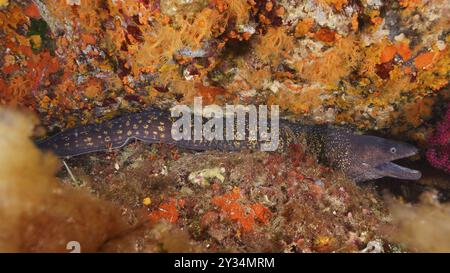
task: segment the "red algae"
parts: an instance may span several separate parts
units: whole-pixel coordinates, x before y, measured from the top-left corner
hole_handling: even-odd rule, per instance
[[[450,173],[450,107],[448,107],[447,111],[441,122],[437,125],[433,134],[429,137],[428,142],[428,150],[426,154],[427,158],[431,165],[435,167],[443,170]]]

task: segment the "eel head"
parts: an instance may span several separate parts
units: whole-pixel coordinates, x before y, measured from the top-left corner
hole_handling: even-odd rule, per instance
[[[421,178],[421,173],[420,171],[403,167],[392,162],[396,160],[409,157],[417,154],[418,152],[417,148],[407,143],[396,141],[374,136],[353,134],[349,136],[349,144],[348,157],[350,157],[349,164],[349,174],[357,181],[362,181],[380,178],[383,177],[390,177],[407,180],[417,180]]]

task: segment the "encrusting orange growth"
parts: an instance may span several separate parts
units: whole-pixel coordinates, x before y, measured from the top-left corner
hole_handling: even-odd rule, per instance
[[[424,4],[424,2],[420,0],[400,0],[398,1],[402,7],[411,8],[411,9],[423,6]]]
[[[401,56],[404,61],[407,61],[411,56],[411,51],[407,43],[400,43],[396,45],[397,53]]]
[[[391,61],[397,53],[401,56],[403,60],[407,61],[411,56],[411,51],[409,48],[408,44],[404,43],[398,43],[400,44],[386,46],[382,52],[381,51],[380,61],[381,63],[385,63]]]
[[[37,7],[34,3],[30,3],[24,10],[24,14],[30,17],[35,18],[40,18],[41,16],[39,11]]]
[[[271,213],[266,207],[261,204],[257,203],[252,205],[248,207],[241,204],[239,201],[242,197],[240,189],[236,187],[232,191],[221,196],[217,196],[212,199],[212,203],[220,208],[222,213],[228,218],[233,221],[237,222],[241,226],[242,231],[247,232],[253,231],[256,219],[260,221],[265,224],[269,223],[268,222],[268,218]]]
[[[297,37],[301,37],[309,33],[311,29],[314,24],[314,19],[310,18],[304,18],[306,19],[299,20],[295,28],[295,36]]]
[[[93,45],[96,44],[96,39],[93,35],[89,34],[87,34],[83,33],[82,35],[81,33],[81,39],[82,39],[84,43]]]
[[[431,67],[431,66],[435,61],[435,59],[437,55],[435,52],[431,51],[429,51],[421,54],[414,59],[414,65],[419,69],[427,69]]]
[[[9,6],[11,14],[3,11],[0,12],[0,27],[3,31],[4,37],[0,42],[0,49],[7,49],[7,51],[1,50],[2,64],[0,68],[0,77],[5,85],[0,91],[0,104],[19,105],[26,103],[31,104],[33,94],[40,90],[41,85],[48,86],[48,80],[51,75],[59,70],[60,66],[58,59],[49,52],[46,48],[42,48],[42,37],[36,34],[25,36],[18,35],[15,29],[30,20],[26,14],[32,18],[38,17],[36,10],[29,5],[24,12],[18,4],[14,3]]]
[[[257,204],[253,204],[251,207],[255,214],[255,217],[262,222],[262,223],[267,224],[269,221],[268,217],[270,217],[271,213],[269,209],[263,205],[258,203]]]
[[[320,41],[328,43],[331,43],[335,41],[335,35],[336,35],[335,31],[331,30],[328,28],[320,28],[314,35],[315,38]]]
[[[156,210],[152,211],[149,217],[150,217],[150,221],[154,223],[157,222],[162,219],[167,221],[171,223],[176,223],[179,217],[178,207],[179,208],[185,207],[184,206],[184,200],[180,199],[181,200],[177,200],[172,198],[166,203],[164,203],[159,206]]]
[[[197,95],[201,96],[205,105],[211,104],[215,102],[217,96],[222,96],[226,95],[227,90],[223,88],[219,87],[211,86],[206,86],[200,83],[195,84],[195,86],[197,90]]]
[[[337,10],[342,10],[343,6],[347,4],[348,0],[319,0],[319,2],[322,2],[329,5],[333,5]]]
[[[84,89],[84,93],[86,96],[86,97],[91,99],[96,97],[102,94],[102,89],[101,82],[98,80],[94,78],[87,81]]]
[[[397,52],[397,50],[395,46],[391,45],[387,46],[386,46],[384,50],[382,52],[380,57],[380,61],[383,63],[391,61],[394,57]]]
[[[419,126],[423,119],[425,119],[429,117],[432,113],[432,108],[434,104],[434,101],[430,98],[425,98],[422,100],[411,103],[406,104],[403,108],[403,113],[408,122],[414,126]]]

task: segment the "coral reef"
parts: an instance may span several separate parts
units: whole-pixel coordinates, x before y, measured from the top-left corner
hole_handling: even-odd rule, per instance
[[[0,251],[40,252],[45,251],[67,251],[66,246],[69,241],[78,241],[83,252],[103,251],[114,252],[143,252],[246,251],[295,252],[356,251],[363,249],[370,240],[384,238],[380,228],[387,223],[386,213],[372,189],[362,189],[341,175],[316,164],[314,160],[297,148],[285,155],[258,153],[222,153],[214,152],[198,154],[183,152],[164,145],[148,146],[138,143],[116,152],[99,154],[88,164],[79,158],[66,161],[67,167],[60,172],[61,181],[54,176],[57,161],[53,155],[40,152],[29,139],[34,126],[29,117],[12,110],[0,109],[0,129],[10,133],[0,136],[0,182],[0,215],[3,220],[0,225]]]
[[[203,95],[206,103],[276,103],[300,119],[310,119],[317,122],[348,123],[363,129],[380,129],[417,141],[423,141],[423,129],[419,130],[431,117],[430,107],[441,98],[448,99],[444,86],[448,85],[449,57],[448,42],[449,24],[446,1],[327,1],[317,0],[304,2],[265,0],[246,1],[242,0],[148,1],[83,1],[49,0],[29,1],[6,1],[0,11],[1,38],[0,65],[0,101],[4,104],[27,106],[37,111],[46,126],[70,127],[77,123],[83,123],[109,117],[119,112],[139,109],[148,104],[170,105],[176,102],[192,103],[194,95]]]
[[[49,134],[77,125],[101,121],[126,112],[142,110],[150,104],[165,108],[177,103],[192,104],[194,96],[202,96],[204,104],[278,104],[286,116],[307,122],[346,125],[425,145],[438,109],[449,101],[450,43],[449,5],[447,0],[424,1],[332,0],[295,1],[291,0],[119,0],[0,0],[0,106],[26,108],[35,113]],[[0,222],[0,251],[66,251],[66,240],[80,240],[85,251],[153,252],[184,251],[274,251],[282,252],[389,251],[389,241],[404,242],[413,250],[444,250],[446,246],[412,242],[401,234],[417,235],[410,219],[432,220],[423,213],[431,210],[420,206],[389,207],[404,231],[388,239],[384,227],[392,226],[387,209],[372,186],[358,186],[341,175],[320,165],[295,147],[285,155],[241,152],[221,154],[214,152],[194,154],[168,146],[133,144],[115,152],[94,154],[66,160],[67,167],[55,179],[56,158],[38,152],[29,140],[32,124],[23,116],[1,109],[0,116],[1,144],[0,165],[0,217],[9,220]],[[429,139],[428,159],[437,167],[448,170],[448,131],[449,112]],[[433,185],[434,176],[421,180]],[[30,175],[24,175],[23,168],[29,169]],[[438,213],[437,219],[444,219],[443,213]]]
[[[313,158],[294,148],[289,154],[269,154],[261,152],[220,153],[216,151],[195,153],[157,144],[150,146],[137,142],[111,153],[100,153],[66,161],[73,173],[82,185],[91,189],[100,197],[134,210],[146,209],[150,224],[156,225],[167,223],[187,232],[190,238],[206,251],[245,252],[301,252],[358,251],[364,249],[370,240],[386,240],[381,228],[388,224],[388,215],[375,191],[371,188],[361,188],[343,176],[317,164]],[[71,179],[65,171],[59,174],[69,184]],[[148,251],[148,249],[133,249],[131,242],[127,251]],[[122,244],[128,245],[124,237]]]
[[[429,148],[426,154],[428,160],[434,167],[442,169],[450,174],[450,105],[449,103],[447,111],[442,120],[437,126],[434,133],[430,136],[428,140],[429,144]]]

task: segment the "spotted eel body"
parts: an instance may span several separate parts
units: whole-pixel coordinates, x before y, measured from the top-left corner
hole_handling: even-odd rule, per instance
[[[278,150],[283,151],[292,143],[302,144],[306,151],[314,155],[320,161],[343,172],[357,181],[379,178],[385,176],[415,180],[420,178],[420,172],[399,166],[390,161],[411,156],[417,153],[417,149],[411,145],[378,137],[355,134],[348,130],[324,125],[304,125],[287,121],[281,120],[279,130],[279,141]],[[146,111],[124,115],[101,123],[87,125],[66,130],[36,144],[43,150],[50,150],[60,157],[69,157],[94,152],[119,148],[127,144],[130,140],[135,139],[148,143],[163,143],[172,144],[178,147],[200,151],[207,150],[236,151],[244,149],[256,150],[260,148],[261,142],[248,140],[248,128],[246,128],[246,138],[242,140],[173,140],[172,135],[172,125],[178,118],[171,117],[170,112],[155,108]]]
[[[51,150],[57,155],[61,157],[69,157],[94,152],[120,148],[127,144],[130,140],[135,139],[148,143],[160,143],[173,144],[179,147],[199,151],[207,150],[238,151],[244,149],[250,149],[254,150],[259,149],[260,145],[259,141],[237,140],[213,140],[209,141],[204,139],[194,141],[192,136],[191,140],[179,140],[177,141],[172,138],[172,125],[178,118],[171,117],[170,112],[163,110],[154,108],[146,111],[128,114],[97,124],[91,124],[66,130],[36,144],[42,149],[47,150]]]

